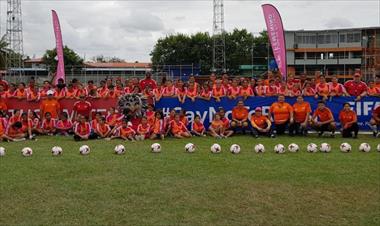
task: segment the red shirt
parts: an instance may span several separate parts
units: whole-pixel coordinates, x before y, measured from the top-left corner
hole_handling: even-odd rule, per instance
[[[91,128],[90,123],[86,122],[84,123],[76,123],[75,125],[74,132],[82,136],[86,136],[90,135],[91,131]]]
[[[148,85],[153,89],[157,88],[157,84],[155,80],[151,79],[150,79],[144,78],[146,79],[141,80],[139,84],[141,89],[144,90],[147,85],[148,87]]]
[[[358,96],[362,94],[363,92],[367,91],[368,87],[367,87],[366,83],[365,83],[361,81],[357,83],[352,80],[345,82],[344,87],[345,87],[348,94],[352,96]]]
[[[89,117],[90,115],[90,113],[92,109],[92,106],[90,102],[86,101],[77,101],[74,105],[73,110],[77,112],[77,114],[84,115],[82,116]]]
[[[0,80],[0,86],[1,84],[4,88],[4,91],[7,91],[9,86],[8,87],[8,82],[4,80]]]
[[[71,129],[73,125],[71,121],[66,119],[67,120],[60,120],[56,123],[56,127],[57,129],[66,130]]]
[[[41,128],[46,130],[50,130],[55,128],[56,126],[56,122],[54,118],[52,118],[49,120],[45,119],[42,121]]]

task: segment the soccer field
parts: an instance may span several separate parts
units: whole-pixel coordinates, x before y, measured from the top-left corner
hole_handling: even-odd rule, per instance
[[[184,140],[168,139],[160,142],[163,151],[158,154],[150,153],[150,146],[154,141],[126,143],[119,140],[107,141],[74,142],[72,138],[56,137],[41,137],[36,141],[13,143],[0,143],[7,151],[5,156],[0,158],[0,225],[293,225],[380,225],[380,154],[375,149],[380,140],[363,135],[358,139],[325,138],[319,139],[315,137],[301,138],[281,137],[274,139],[261,138],[257,139],[246,136],[237,136],[229,139],[217,140],[210,138],[195,138]],[[299,144],[302,150],[296,153],[274,154],[273,145],[280,143],[287,145],[293,142]],[[331,153],[306,153],[306,145],[312,142],[319,144],[325,142],[330,143],[333,149]],[[113,147],[122,142],[127,148],[126,154],[120,156],[113,154]],[[361,142],[367,142],[373,147],[370,153],[360,153],[357,149]],[[350,153],[341,153],[338,146],[343,142],[349,142],[354,150]],[[80,156],[78,149],[82,144],[88,144],[91,148],[91,153],[87,156]],[[210,154],[210,145],[217,141],[224,150],[219,154]],[[62,156],[52,157],[50,150],[55,145],[61,146],[64,151]],[[229,152],[229,146],[234,143],[240,144],[242,152],[235,156]],[[184,152],[184,145],[189,142],[196,144],[197,148],[196,152],[191,154]],[[22,157],[20,150],[26,146],[32,147],[34,153],[32,157]],[[259,142],[265,145],[266,153],[256,154],[252,147]]]

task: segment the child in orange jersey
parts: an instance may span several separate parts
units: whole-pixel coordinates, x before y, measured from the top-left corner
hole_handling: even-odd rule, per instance
[[[122,114],[118,113],[114,107],[111,107],[108,112],[107,116],[106,117],[106,123],[112,128],[116,126],[117,124],[121,122],[124,116]]]
[[[156,113],[155,111],[155,116],[154,121],[152,127],[152,133],[150,137],[150,139],[154,139],[158,138],[160,139],[164,139],[165,131],[165,127],[164,123],[163,114],[161,111],[157,111]]]
[[[196,136],[206,136],[205,133],[205,128],[201,120],[201,119],[200,115],[196,115],[194,118],[194,120],[191,127],[191,133]]]
[[[191,135],[184,124],[180,119],[180,115],[178,114],[176,114],[173,121],[171,123],[169,127],[170,127],[171,134],[176,138],[180,138],[179,139],[183,138],[187,138],[191,137]]]
[[[138,126],[137,131],[136,140],[141,140],[141,141],[146,139],[150,137],[151,128],[149,124],[148,125],[148,121],[147,117],[143,116],[141,120],[141,122]]]
[[[339,115],[339,119],[341,123],[342,127],[342,137],[345,138],[349,138],[353,136],[354,138],[357,138],[359,129],[359,127],[357,123],[357,115],[355,111],[351,110],[351,107],[349,103],[345,103],[343,106],[343,110],[341,111]]]
[[[66,112],[62,112],[60,115],[59,119],[56,124],[57,133],[61,135],[67,136],[72,132],[73,124],[71,120],[69,119],[68,118],[68,114]]]
[[[226,138],[232,135],[233,132],[231,131],[226,132],[226,130],[223,122],[221,119],[219,114],[215,114],[214,118],[209,127],[209,133],[212,137],[219,138]]]
[[[198,97],[200,99],[207,100],[208,102],[211,98],[212,94],[208,81],[204,82],[201,89],[200,94]]]
[[[114,134],[109,138],[111,139],[120,138],[124,140],[135,141],[135,139],[136,131],[132,128],[132,124],[130,123],[126,120],[122,120],[121,125],[118,125],[120,126],[114,128],[111,133]]]
[[[97,126],[94,131],[96,131],[95,132],[99,138],[105,138],[109,137],[111,130],[110,126],[107,123],[105,117],[101,117]]]

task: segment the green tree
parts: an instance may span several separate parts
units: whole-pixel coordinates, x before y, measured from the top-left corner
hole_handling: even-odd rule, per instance
[[[6,67],[6,56],[7,52],[11,51],[8,48],[8,44],[6,40],[5,35],[0,39],[0,69],[5,69]]]
[[[83,65],[83,59],[73,50],[66,46],[65,45],[63,49],[64,57],[65,68],[81,68]],[[47,66],[50,72],[56,72],[58,62],[56,48],[55,48],[51,50],[46,50],[45,54],[44,54],[42,59]]]

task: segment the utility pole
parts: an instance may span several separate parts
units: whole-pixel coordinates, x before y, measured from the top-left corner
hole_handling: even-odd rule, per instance
[[[214,40],[213,47],[213,72],[220,73],[221,73],[225,72],[226,68],[225,51],[225,39],[224,16],[224,7],[223,0],[213,0],[213,42]]]

